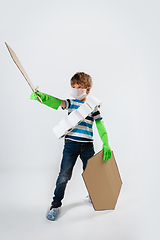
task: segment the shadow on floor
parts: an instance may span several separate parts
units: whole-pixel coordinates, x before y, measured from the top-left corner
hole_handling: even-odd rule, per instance
[[[79,207],[85,205],[89,205],[89,203],[86,203],[85,201],[83,202],[79,202],[67,205],[62,207],[62,211],[60,217],[58,218],[60,218],[65,215],[68,211],[74,208]]]
[[[96,217],[100,215],[104,215],[104,214],[112,212],[113,210],[97,211],[95,211],[91,203],[90,203],[86,201],[82,201],[84,202],[79,202],[67,205],[62,207],[62,211],[59,217],[59,219],[65,215],[68,211],[74,208],[76,208],[82,206],[87,206],[87,205],[91,207],[93,211],[93,213],[89,214],[88,213],[88,218],[92,218]]]

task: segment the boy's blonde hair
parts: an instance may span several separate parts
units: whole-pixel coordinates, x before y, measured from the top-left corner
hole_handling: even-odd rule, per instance
[[[91,76],[83,72],[76,72],[78,73],[74,74],[70,81],[72,87],[75,83],[79,84],[83,84],[85,88],[92,87],[92,80]]]

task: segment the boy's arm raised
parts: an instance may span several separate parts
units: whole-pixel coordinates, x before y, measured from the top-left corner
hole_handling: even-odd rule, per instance
[[[65,107],[65,101],[47,94],[41,92],[37,90],[36,93],[42,100],[42,103],[52,108],[57,110],[59,107],[60,106]],[[30,97],[30,99],[39,101],[40,102],[38,98],[39,97],[36,97],[34,92],[33,91]]]

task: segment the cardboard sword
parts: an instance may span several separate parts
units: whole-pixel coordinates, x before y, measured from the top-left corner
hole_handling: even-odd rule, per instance
[[[39,87],[35,88],[34,87],[27,74],[19,60],[15,53],[5,41],[5,43],[7,48],[11,56],[11,57],[21,72],[23,76],[26,80],[32,90],[38,98],[42,104],[42,101],[40,97],[36,94],[36,92],[38,88]]]

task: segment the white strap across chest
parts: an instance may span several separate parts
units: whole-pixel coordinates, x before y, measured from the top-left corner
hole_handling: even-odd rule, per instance
[[[60,121],[58,125],[53,128],[53,131],[57,138],[60,139],[64,137],[66,135],[72,130],[81,122],[92,112],[93,112],[96,107],[100,107],[101,103],[98,99],[91,95],[90,94],[87,98],[86,102],[83,104],[77,109],[73,111],[64,119]]]

